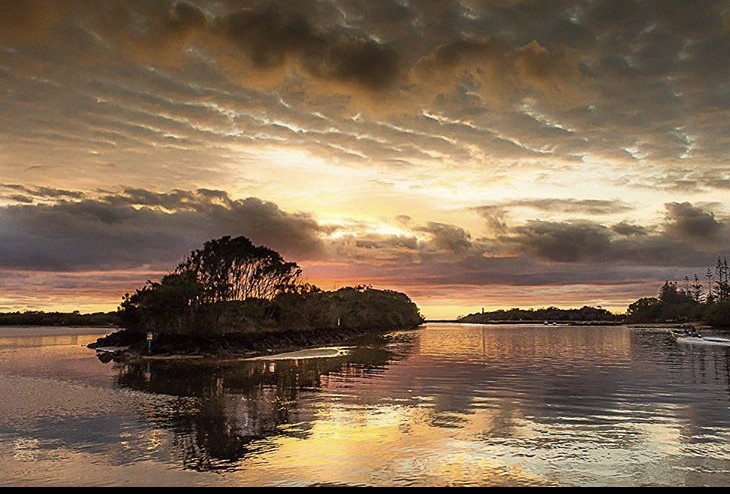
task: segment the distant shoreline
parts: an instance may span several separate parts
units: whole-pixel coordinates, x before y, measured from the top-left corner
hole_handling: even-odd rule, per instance
[[[36,327],[40,326],[53,327],[98,327],[119,328],[121,322],[116,312],[103,312],[83,314],[77,311],[68,313],[56,312],[26,311],[24,312],[0,313],[0,327],[6,327],[10,326],[19,327]]]
[[[82,324],[45,324],[41,323],[35,324],[10,324],[0,323],[0,328],[36,328],[40,327],[57,328],[66,328],[75,329],[83,328],[104,329],[117,330],[124,329],[120,326],[116,325]]]
[[[539,320],[529,321],[526,320],[520,321],[501,320],[495,321],[475,322],[456,319],[458,320],[427,320],[425,324],[446,324],[450,323],[457,324],[497,325],[544,325],[545,321],[537,321]],[[551,320],[549,323],[552,324],[582,326],[615,326],[626,325],[627,323],[623,321],[580,321],[558,320]]]

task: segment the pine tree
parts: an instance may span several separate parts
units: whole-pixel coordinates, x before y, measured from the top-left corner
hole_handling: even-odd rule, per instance
[[[692,285],[692,297],[698,304],[703,302],[703,286],[697,274],[694,274],[694,282]]]
[[[708,268],[706,273],[707,287],[707,294],[705,302],[708,304],[714,303],[715,297],[714,274],[712,270]]]
[[[718,259],[715,274],[716,296],[719,301],[724,302],[730,300],[730,271],[727,257]]]

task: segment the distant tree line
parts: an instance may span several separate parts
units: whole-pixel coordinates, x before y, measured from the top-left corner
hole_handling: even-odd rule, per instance
[[[95,327],[112,326],[116,326],[120,324],[120,320],[119,316],[116,312],[104,313],[82,314],[77,311],[70,313],[31,311],[26,312],[4,313],[0,313],[0,326],[91,326]]]
[[[580,309],[561,309],[553,307],[538,309],[518,309],[502,310],[472,314],[459,318],[459,322],[468,323],[479,324],[499,322],[542,322],[546,321],[553,322],[613,322],[618,319],[616,315],[605,309],[586,306]]]
[[[251,332],[341,328],[352,329],[379,329],[410,328],[420,325],[423,321],[418,308],[405,294],[363,286],[342,289],[335,292],[325,292],[314,286],[301,282],[301,268],[295,263],[285,261],[280,254],[266,247],[256,246],[246,237],[225,237],[205,243],[202,249],[194,251],[171,273],[158,282],[149,282],[134,293],[125,295],[119,311],[122,326],[134,331],[155,331],[168,334],[203,336]]]
[[[657,298],[643,298],[629,306],[626,321],[636,323],[702,321],[717,327],[730,327],[730,268],[727,258],[720,258],[714,268],[706,271],[704,283],[697,274],[691,279],[686,276],[682,287],[679,283],[667,281],[661,288]]]

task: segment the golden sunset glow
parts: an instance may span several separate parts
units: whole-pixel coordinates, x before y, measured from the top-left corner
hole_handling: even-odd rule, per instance
[[[112,310],[124,293],[165,271],[209,237],[244,235],[303,265],[307,280],[325,287],[364,283],[408,292],[430,318],[451,318],[483,308],[600,305],[620,312],[635,298],[654,294],[658,282],[703,273],[730,245],[727,99],[730,3],[723,1],[657,3],[655,8],[628,2],[566,0],[551,5],[533,1],[456,0],[310,1],[149,0],[144,2],[23,0],[0,12],[0,309]]]

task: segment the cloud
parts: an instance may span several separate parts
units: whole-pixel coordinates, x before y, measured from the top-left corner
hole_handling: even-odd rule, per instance
[[[22,193],[22,196],[9,196],[12,197],[23,197],[27,199],[27,201],[18,201],[21,202],[32,202],[35,200],[51,200],[74,199],[82,199],[85,195],[83,192],[46,187],[30,186],[30,187],[17,184],[0,184],[0,190],[14,191]]]
[[[648,235],[649,231],[646,227],[639,225],[632,224],[625,221],[612,226],[611,229],[616,233],[620,235],[627,236],[639,236]]]
[[[323,157],[396,166],[416,162],[478,162],[488,158],[493,167],[508,167],[502,160],[545,158],[553,163],[593,159],[610,165],[616,176],[629,173],[637,162],[658,163],[666,170],[691,163],[700,172],[724,166],[728,139],[722,123],[730,102],[722,70],[727,36],[717,21],[718,7],[711,2],[626,2],[619,9],[609,0],[593,2],[567,1],[548,9],[537,1],[451,3],[382,1],[370,6],[347,0],[328,2],[250,1],[243,9],[239,2],[153,0],[148,2],[31,0],[10,3],[0,20],[5,25],[3,46],[11,50],[0,57],[0,73],[8,72],[9,92],[1,110],[20,125],[0,120],[0,124],[14,140],[13,153],[41,165],[39,143],[70,163],[121,162],[127,149],[139,156],[156,146],[155,153],[196,150],[202,159],[223,159],[220,149],[232,143],[285,142]],[[206,110],[212,116],[220,109],[215,125],[196,121]],[[90,143],[105,148],[94,154],[83,154]],[[388,118],[391,127],[376,128],[385,114]],[[33,119],[43,108],[52,110],[42,119]],[[423,109],[439,119],[424,122]],[[716,181],[708,186],[726,187],[722,176]],[[53,42],[28,47],[53,35]],[[328,119],[315,124],[314,112]],[[63,120],[74,120],[74,126],[61,126]],[[650,182],[642,171],[639,183]],[[360,122],[350,118],[362,110]]]
[[[471,250],[473,246],[472,242],[471,235],[462,228],[452,225],[431,222],[425,226],[415,228],[416,231],[429,234],[430,239],[425,247],[427,251],[432,251],[439,253],[462,254]]]
[[[315,28],[307,19],[297,13],[288,13],[279,7],[267,6],[259,9],[248,8],[223,16],[216,20],[215,25],[225,38],[239,48],[250,64],[259,69],[279,69],[291,65],[315,79],[334,82],[340,84],[354,84],[368,90],[377,91],[387,89],[397,80],[400,70],[397,51],[368,37],[357,36]]]
[[[464,83],[473,83],[482,97],[494,106],[513,105],[530,96],[547,97],[554,101],[569,101],[573,107],[578,103],[577,98],[584,99],[589,80],[580,70],[581,56],[575,51],[566,48],[555,54],[535,40],[518,47],[512,47],[498,40],[460,39],[437,47],[417,63],[413,70],[413,76],[416,82],[425,87],[428,93],[436,94],[450,89],[453,84]]]
[[[481,260],[498,257],[571,264],[610,263],[655,266],[694,265],[696,260],[705,260],[719,253],[730,235],[730,228],[710,212],[687,203],[666,204],[666,221],[660,226],[644,226],[623,222],[609,227],[594,221],[554,221],[534,220],[512,227],[503,224],[492,232],[493,236],[476,239],[463,227],[434,221],[420,224],[403,215],[399,224],[411,234],[389,235],[370,233],[366,224],[358,231],[346,225],[321,225],[308,213],[288,213],[272,203],[255,198],[233,199],[224,191],[204,189],[161,192],[129,188],[120,193],[91,197],[68,190],[42,189],[32,190],[33,196],[18,198],[18,204],[0,208],[0,265],[5,268],[66,271],[137,268],[148,265],[164,268],[207,239],[225,235],[246,235],[258,243],[269,245],[296,260],[392,263],[407,273],[416,263],[457,264],[468,259]]]
[[[530,221],[523,225],[509,229],[497,239],[502,248],[514,255],[533,257],[548,262],[590,264],[620,263],[626,265],[663,266],[700,266],[711,263],[713,259],[722,254],[730,238],[730,229],[727,224],[719,222],[712,213],[687,203],[681,204],[671,203],[666,205],[666,221],[657,227],[646,227],[623,222],[610,227],[591,221],[552,222],[546,221]]]
[[[584,262],[606,262],[610,260],[612,248],[611,237],[608,229],[604,226],[589,222],[562,223],[538,221],[531,221],[527,225],[514,228],[513,235],[505,239],[506,243],[516,245],[523,255],[531,256],[548,261],[569,263]]]
[[[503,213],[512,209],[519,208],[529,209],[549,213],[566,213],[598,216],[625,213],[632,211],[633,207],[619,200],[574,199],[556,198],[541,198],[537,199],[525,199],[505,201],[476,208],[479,213],[486,217],[500,211]]]
[[[24,0],[22,1],[4,1],[0,7],[0,42],[12,42],[20,40],[27,41],[32,41],[35,37],[40,36],[44,38],[53,25],[60,19],[54,3],[50,0]]]
[[[689,203],[670,203],[666,205],[667,213],[667,233],[686,240],[705,243],[715,241],[719,235],[726,227],[718,221],[713,213],[700,208],[696,207]]]
[[[0,209],[0,268],[11,269],[57,271],[137,269],[144,267],[167,270],[178,260],[208,239],[226,235],[242,235],[250,237],[254,242],[271,246],[292,258],[300,260],[320,256],[323,246],[319,237],[326,229],[319,226],[308,214],[286,213],[273,204],[254,198],[231,200],[226,194],[213,191],[178,191],[168,194],[156,194],[148,191],[132,190],[121,195],[50,204],[8,206]]]
[[[642,276],[664,276],[705,262],[728,244],[726,211],[710,205],[727,203],[730,93],[727,7],[713,0],[583,1],[545,2],[541,0],[381,1],[188,0],[100,1],[25,0],[4,3],[0,13],[0,174],[7,185],[0,189],[3,227],[3,265],[69,269],[168,264],[206,238],[233,231],[251,234],[301,260],[330,264],[331,277],[353,264],[353,279],[364,273],[420,283],[508,283],[514,272],[521,283],[622,282]],[[348,215],[386,223],[406,211],[410,215],[383,229],[373,224],[349,230]],[[314,213],[340,222],[333,227],[317,224]],[[233,195],[271,198],[278,203],[233,199]],[[312,216],[286,212],[303,207],[313,210]]]

